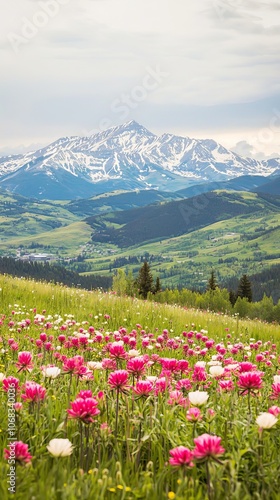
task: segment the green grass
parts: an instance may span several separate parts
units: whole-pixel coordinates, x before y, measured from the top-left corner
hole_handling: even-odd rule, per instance
[[[33,458],[30,464],[16,466],[16,495],[8,495],[7,484],[8,462],[0,456],[0,500],[18,499],[47,500],[164,500],[241,499],[279,500],[279,422],[270,430],[259,432],[255,417],[277,402],[270,399],[272,379],[279,368],[277,362],[280,346],[280,334],[278,326],[200,311],[132,299],[109,294],[67,288],[55,285],[36,282],[0,275],[1,350],[0,355],[0,373],[20,379],[21,392],[16,395],[24,405],[17,416],[16,425],[17,438],[27,444]],[[186,332],[193,332],[194,345],[204,346],[203,341],[196,338],[196,332],[215,340],[215,345],[229,342],[243,347],[236,355],[226,352],[225,359],[232,358],[238,364],[250,354],[250,361],[256,364],[256,352],[265,351],[270,364],[262,363],[257,365],[263,372],[263,386],[254,397],[241,396],[237,384],[238,378],[235,372],[231,375],[235,389],[230,393],[217,391],[218,381],[210,377],[207,364],[207,383],[192,382],[192,390],[206,390],[210,398],[201,408],[201,419],[195,424],[186,419],[188,407],[170,403],[171,391],[180,378],[192,380],[195,362],[200,361],[210,362],[217,353],[215,346],[205,355],[188,356],[182,348],[187,342]],[[114,370],[94,370],[92,380],[86,380],[63,372],[63,356],[70,358],[76,355],[82,356],[85,363],[110,357],[106,334],[112,343],[119,334],[125,341],[124,326],[129,334],[135,330],[136,347],[150,362],[141,378],[145,379],[146,375],[160,376],[163,367],[157,358],[189,361],[187,372],[173,372],[166,376],[171,379],[172,385],[161,393],[138,398],[132,390],[137,378],[129,376],[129,387],[118,395],[108,384],[108,376]],[[175,468],[168,464],[170,450],[180,445],[193,449],[194,439],[204,433],[219,436],[225,451],[219,458],[219,462],[209,459],[211,482],[207,487],[207,469],[204,464],[196,461],[193,468]],[[100,412],[89,425],[67,417],[67,412],[80,390],[91,390],[95,398],[99,394],[98,408]],[[68,339],[75,337],[80,329],[87,333],[91,325],[96,330],[88,337],[93,340],[100,331],[104,340],[76,348],[61,346],[58,339],[63,324],[63,332]],[[26,380],[35,381],[46,389],[46,398],[39,403],[28,403],[21,398]],[[47,450],[47,446],[52,438],[68,438],[74,446],[71,456],[53,458]],[[8,447],[7,394],[2,390],[0,394],[0,450]],[[20,351],[31,351],[33,368],[30,372],[18,369],[16,362]],[[62,369],[60,376],[52,380],[43,377],[41,367],[50,364]],[[38,349],[36,343],[43,331],[52,336],[53,350]],[[167,339],[179,342],[179,347],[174,348],[165,343],[160,348],[155,340],[164,331]],[[150,336],[150,349],[143,346],[142,342],[147,332]],[[8,341],[12,337],[18,344],[18,351],[13,351]],[[259,340],[263,346],[257,351],[248,346]],[[117,358],[118,368],[125,369],[127,361]],[[213,418],[207,417],[209,409],[215,412]],[[101,424],[110,426],[108,431],[101,428]],[[129,346],[124,343],[124,349],[128,352]],[[24,324],[27,318],[31,324]]]

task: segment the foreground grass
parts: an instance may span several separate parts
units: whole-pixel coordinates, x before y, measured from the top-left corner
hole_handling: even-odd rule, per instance
[[[141,301],[98,292],[91,292],[0,276],[1,362],[0,370],[4,377],[13,376],[19,380],[20,388],[16,399],[23,404],[17,415],[17,439],[27,444],[33,458],[31,462],[16,466],[16,498],[37,500],[114,499],[178,500],[191,499],[279,499],[280,481],[278,472],[280,465],[279,447],[280,443],[279,422],[271,429],[260,432],[255,421],[259,413],[280,402],[270,399],[273,378],[279,371],[280,327],[206,312]],[[217,460],[196,461],[194,467],[173,467],[168,464],[170,450],[180,445],[193,449],[194,439],[204,433],[220,436],[226,453]],[[81,419],[70,418],[67,411],[81,390],[90,390],[98,400],[99,414],[88,425]],[[127,370],[131,349],[138,349],[133,355],[145,362],[141,375],[128,372],[128,385],[117,391],[108,384],[109,377],[118,369]],[[262,372],[262,386],[242,396],[238,383],[243,361],[256,365],[255,373]],[[190,421],[185,417],[190,408],[189,391],[208,392],[209,398],[200,408],[201,419]],[[70,456],[54,458],[46,449],[52,438],[68,438],[75,448]],[[1,450],[8,447],[7,394],[1,390]],[[34,381],[46,390],[46,397],[39,401],[25,401],[26,381]],[[81,356],[83,366],[90,368],[90,375],[84,376],[63,369],[66,361]],[[157,377],[153,390],[146,397],[135,392],[137,379],[147,380],[149,376]],[[8,463],[1,458],[0,498],[4,500],[11,498],[7,486]],[[32,371],[17,365],[19,354],[22,350],[32,354]],[[220,379],[210,377],[210,367],[216,364],[223,367],[234,366]],[[43,376],[42,368],[51,365],[62,370],[57,378],[50,379]],[[231,380],[234,386],[231,392],[218,391],[220,380]],[[190,389],[175,394],[178,381],[189,379]],[[188,367],[178,371],[169,365],[169,358],[175,366],[179,360],[187,363]],[[213,339],[213,346],[204,352],[205,338]],[[114,365],[102,369],[105,358]],[[258,362],[257,355],[262,353],[264,358]],[[237,352],[232,351],[232,346],[238,346]]]

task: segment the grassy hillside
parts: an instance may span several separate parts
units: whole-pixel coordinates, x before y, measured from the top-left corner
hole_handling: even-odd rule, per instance
[[[17,237],[17,238],[36,235],[59,228],[63,227],[79,219],[78,217],[65,208],[64,203],[54,203],[47,201],[41,201],[30,198],[26,198],[22,196],[1,191],[0,194],[0,217],[1,243],[5,248],[5,242],[9,245],[12,238]]]
[[[192,232],[217,222],[240,216],[246,216],[250,214],[267,211],[279,213],[278,198],[274,204],[273,199],[267,200],[256,194],[221,191],[215,191],[188,199],[126,211],[112,213],[85,219],[93,230],[92,241],[110,243],[115,244],[122,248],[142,244],[149,241],[169,238]]]

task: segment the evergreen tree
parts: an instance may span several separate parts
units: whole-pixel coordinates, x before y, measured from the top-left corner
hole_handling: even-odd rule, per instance
[[[239,282],[239,284],[237,292],[237,297],[246,298],[248,299],[248,302],[252,302],[252,290],[251,283],[249,279],[245,273],[241,278]]]
[[[211,274],[209,280],[208,279],[207,291],[211,290],[214,291],[217,287],[218,286],[217,283],[215,273],[213,269],[211,272]]]
[[[229,293],[229,299],[232,306],[234,306],[236,302],[237,298],[237,297],[236,293],[232,290],[230,290]]]
[[[145,299],[147,298],[148,293],[153,291],[153,277],[150,268],[149,264],[145,261],[139,272],[137,283],[139,294],[140,295]]]
[[[161,291],[161,285],[159,277],[158,278],[157,276],[155,285],[154,290],[154,292],[155,294]]]

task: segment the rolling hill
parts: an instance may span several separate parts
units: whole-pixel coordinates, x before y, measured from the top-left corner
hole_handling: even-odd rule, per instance
[[[215,191],[187,199],[125,211],[111,213],[87,218],[86,222],[93,228],[92,242],[110,243],[123,248],[161,239],[172,238],[195,231],[219,221],[230,219],[241,215],[256,214],[264,210],[279,212],[279,198],[270,196],[268,200],[260,195],[247,196],[237,192]]]

